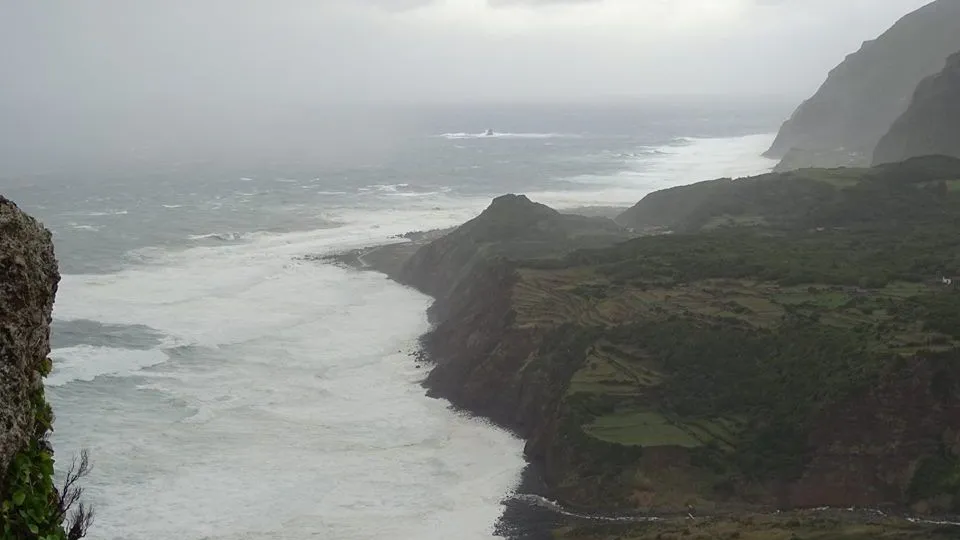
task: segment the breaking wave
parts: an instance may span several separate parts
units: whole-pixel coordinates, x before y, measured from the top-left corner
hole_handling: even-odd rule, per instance
[[[458,133],[447,133],[439,135],[439,137],[451,140],[476,139],[545,139],[568,138],[580,138],[583,136],[575,134],[553,133],[499,133],[495,132],[491,134],[483,133],[474,133],[460,132]]]

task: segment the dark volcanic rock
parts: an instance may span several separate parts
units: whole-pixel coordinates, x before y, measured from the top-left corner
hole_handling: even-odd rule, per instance
[[[0,429],[0,471],[6,471],[12,457],[26,446],[35,433],[35,424],[32,397],[42,386],[41,370],[50,350],[50,327],[52,308],[59,278],[50,232],[35,220],[25,214],[11,201],[0,196]]]
[[[866,42],[858,52],[850,55],[830,73],[828,78],[813,97],[804,102],[784,124],[775,142],[766,155],[776,158],[790,157],[781,168],[826,167],[841,165],[867,165],[877,143],[895,121],[907,108],[916,87],[923,79],[940,71],[946,58],[960,49],[960,2],[953,0],[938,0],[904,17],[876,40]]]
[[[894,124],[877,146],[873,159],[875,164],[889,163],[926,155],[946,155],[960,157],[960,52],[950,57],[943,71],[926,79],[919,85],[909,108]]]

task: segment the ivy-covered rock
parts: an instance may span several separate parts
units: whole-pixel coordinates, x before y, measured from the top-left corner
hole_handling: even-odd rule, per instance
[[[0,197],[0,540],[37,538],[50,539],[67,538],[60,524],[64,517],[58,493],[53,484],[53,454],[46,439],[54,417],[44,398],[42,378],[50,371],[50,325],[59,276],[50,232],[7,199]]]

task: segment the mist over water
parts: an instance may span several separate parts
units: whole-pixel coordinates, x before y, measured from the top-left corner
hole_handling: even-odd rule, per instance
[[[224,140],[220,147],[175,145],[107,166],[98,159],[58,162],[29,174],[0,173],[4,193],[53,229],[63,275],[54,315],[54,371],[48,379],[48,395],[57,414],[54,442],[62,466],[79,448],[89,448],[97,468],[88,480],[88,495],[99,511],[94,537],[111,540],[174,537],[187,539],[300,538],[361,539],[488,539],[523,466],[522,442],[486,423],[451,411],[445,402],[426,398],[419,382],[425,374],[408,355],[428,325],[425,314],[430,299],[379,276],[313,262],[303,257],[384,242],[403,232],[456,225],[477,214],[497,195],[512,191],[563,208],[590,205],[630,205],[652,190],[722,176],[740,176],[768,170],[772,163],[758,156],[769,144],[782,110],[758,106],[650,106],[450,108],[393,115],[384,131],[367,130],[365,121],[346,122],[339,139],[329,125],[302,120],[299,128],[263,147]],[[261,132],[248,140],[270,140]]]

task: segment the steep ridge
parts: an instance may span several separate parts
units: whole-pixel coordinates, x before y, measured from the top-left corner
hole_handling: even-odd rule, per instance
[[[960,194],[950,189],[960,176],[960,160],[928,158],[872,169],[818,171],[703,184],[676,193],[696,200],[679,219],[666,211],[646,223],[683,232],[642,237],[608,246],[533,258],[511,258],[488,237],[484,245],[498,255],[468,263],[452,235],[423,249],[405,268],[406,277],[446,294],[438,303],[436,329],[424,338],[424,349],[437,364],[426,381],[432,392],[513,428],[528,439],[526,455],[540,463],[552,495],[568,507],[590,511],[685,512],[690,504],[704,512],[827,505],[887,507],[934,513],[960,511],[960,318],[960,292],[944,279],[960,269],[954,232],[960,221]],[[771,193],[802,193],[787,216],[780,207],[763,210]]]
[[[874,147],[898,117],[907,109],[911,97],[920,81],[940,71],[947,57],[960,49],[960,3],[956,0],[938,0],[904,17],[886,32],[873,41],[865,42],[859,51],[850,55],[830,73],[826,81],[812,97],[803,103],[783,125],[767,156],[782,159],[778,171],[807,167],[861,166],[869,164]]]
[[[454,296],[455,288],[469,286],[463,279],[477,272],[476,267],[501,258],[516,260],[557,256],[579,248],[609,244],[629,238],[629,233],[611,220],[560,213],[544,205],[531,202],[526,196],[509,194],[496,198],[482,214],[448,234],[417,251],[400,272],[398,279],[417,288],[438,299],[437,309],[445,309],[457,303],[457,298],[466,294],[462,289]]]
[[[62,517],[57,506],[58,495],[53,485],[52,452],[46,440],[52,421],[52,414],[44,399],[42,378],[52,368],[48,359],[51,315],[59,278],[50,232],[8,200],[0,196],[0,427],[0,538],[67,538],[61,526]]]
[[[894,124],[891,129],[880,141],[874,153],[873,160],[875,164],[897,162],[913,157],[928,155],[944,155],[960,157],[960,53],[956,53],[948,59],[943,71],[924,80],[917,89],[909,108]]]
[[[562,256],[578,248],[608,245],[631,238],[629,233],[609,219],[562,214],[544,205],[532,202],[524,195],[505,195],[495,199],[484,212],[447,235],[419,249],[402,268],[398,280],[415,287],[437,298],[430,313],[438,325],[423,340],[437,364],[427,378],[427,387],[456,403],[524,432],[531,424],[527,407],[538,410],[552,403],[551,396],[525,394],[522,379],[516,378],[521,363],[540,342],[536,333],[511,325],[515,315],[511,290],[517,278],[514,266],[520,261]],[[500,377],[493,390],[490,384],[473,385],[473,381],[488,381]]]
[[[625,227],[651,231],[693,232],[734,227],[773,228],[779,229],[828,227],[837,223],[848,223],[855,218],[869,221],[872,227],[882,227],[893,224],[910,214],[909,219],[924,220],[924,207],[902,207],[889,195],[897,190],[906,190],[908,198],[915,199],[919,194],[911,189],[919,184],[930,188],[940,186],[937,182],[954,180],[960,159],[944,156],[910,160],[871,168],[805,169],[734,180],[720,179],[667,189],[650,194],[615,219]],[[873,206],[864,204],[865,199],[875,198]],[[884,212],[891,205],[896,205],[896,211]]]

